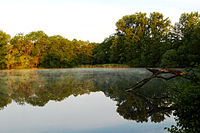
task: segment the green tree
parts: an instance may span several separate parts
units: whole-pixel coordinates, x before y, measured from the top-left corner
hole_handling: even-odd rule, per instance
[[[43,59],[47,52],[49,44],[48,37],[43,31],[38,31],[34,32],[30,32],[30,33],[26,35],[26,37],[31,43],[32,41],[33,47],[31,51],[30,56],[33,58],[31,62],[31,66],[35,66],[36,67],[42,63],[44,59]]]
[[[56,36],[52,36],[48,38],[48,43],[49,43],[43,56],[42,60],[43,60],[40,65],[43,67],[51,68],[55,68],[68,67],[72,58],[74,54],[72,50],[73,48],[71,41],[68,40],[61,36],[57,35]]]
[[[5,57],[8,51],[8,44],[10,40],[10,35],[5,33],[6,32],[0,31],[0,69],[5,69],[7,67],[6,62],[6,61]]]
[[[111,50],[110,48],[113,42],[114,38],[114,36],[111,36],[107,38],[101,43],[96,46],[93,51],[94,59],[95,60],[94,63],[97,64],[109,64],[110,62],[110,58]]]
[[[162,56],[161,61],[161,66],[164,67],[178,67],[178,62],[177,64],[178,60],[178,56],[177,53],[175,49],[169,49],[171,50],[167,50]]]
[[[30,39],[29,35],[17,34],[19,35],[14,36],[10,41],[10,45],[8,47],[8,52],[6,56],[7,62],[7,67],[10,68],[32,68],[37,66],[39,62],[38,60],[40,55],[39,52],[36,52],[36,48],[40,46],[38,46],[36,45],[34,40],[32,39]]]
[[[131,66],[135,66],[140,65],[140,61],[139,63],[141,52],[141,48],[142,42],[147,30],[148,24],[148,18],[147,18],[145,13],[140,13],[142,12],[131,15],[125,16],[116,23],[117,29],[116,37],[114,41],[113,40],[113,45],[111,46],[113,55],[118,55],[118,57],[117,59],[119,63],[127,63],[133,65]]]
[[[161,55],[166,51],[167,46],[169,43],[169,37],[171,26],[172,28],[171,23],[169,19],[164,17],[161,13],[154,12],[150,14],[149,19],[146,15],[146,13],[140,13],[142,12],[131,15],[125,16],[116,23],[117,29],[116,37],[115,38],[111,47],[112,51],[112,57],[113,59],[115,55],[119,55],[115,58],[120,62],[118,63],[124,63],[128,64],[132,66],[158,66],[160,62]]]
[[[200,32],[199,34],[200,28],[200,16],[198,12],[194,12],[189,13],[183,13],[180,18],[179,21],[179,23],[176,23],[174,27],[174,36],[176,44],[179,60],[178,64],[182,67],[189,66],[192,62],[196,62],[200,63],[200,55],[199,51],[200,47]]]
[[[145,38],[142,46],[142,50],[141,59],[143,62],[143,66],[159,66],[159,65],[161,61],[161,57],[170,46],[170,41],[169,37],[171,30],[172,27],[169,18],[164,18],[163,14],[155,12],[151,13],[149,18],[148,19],[148,28],[147,32],[148,32]]]
[[[78,65],[93,64],[94,60],[93,62],[94,59],[93,54],[93,49],[95,48],[96,44],[97,43],[91,43],[88,41],[83,41],[74,39],[73,41],[72,39],[73,48],[74,46],[73,51],[74,55],[75,54],[72,61],[71,60],[71,65],[74,66]]]
[[[112,45],[110,47],[110,62],[113,63],[122,64],[126,62],[125,60],[125,56],[124,49],[125,48],[124,45],[124,35],[120,35],[120,32],[119,35],[114,37],[113,42],[112,40]]]

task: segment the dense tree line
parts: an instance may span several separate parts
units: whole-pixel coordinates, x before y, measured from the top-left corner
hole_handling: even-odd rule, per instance
[[[169,18],[165,18],[161,13],[153,12],[147,17],[146,13],[139,13],[125,16],[116,23],[117,28],[116,33],[107,38],[99,45],[95,48],[95,63],[114,63],[127,64],[134,67],[185,67],[190,66],[192,62],[196,62],[200,63],[200,51],[199,53],[200,45],[200,16],[197,12],[193,13],[183,13],[180,18],[179,22],[173,26],[170,21]]]
[[[82,64],[91,64],[92,62],[92,50],[95,46],[96,44],[95,43],[91,43],[79,40],[79,41],[75,39],[71,41],[63,37],[58,35],[54,36],[48,36],[42,31],[32,32],[26,35],[20,34],[17,35],[12,38],[7,34],[2,31],[0,33],[0,65],[1,69],[5,69],[6,68],[10,69],[17,68],[32,68],[36,67],[51,68],[56,68],[71,67]]]
[[[132,15],[125,16],[116,23],[117,28],[115,33],[107,38],[100,44],[87,42],[75,39],[71,41],[59,35],[51,36],[46,35],[43,31],[32,32],[28,34],[18,34],[12,38],[4,32],[0,31],[0,69],[25,68],[41,67],[44,68],[62,68],[88,64],[92,65],[97,64],[107,64],[112,63],[129,65],[133,67],[188,67],[192,62],[196,62],[200,63],[200,51],[199,53],[200,45],[200,16],[197,12],[187,13],[183,13],[180,18],[178,23],[173,26],[168,18],[164,18],[163,14],[156,12],[151,13],[148,17],[146,13],[139,12]]]

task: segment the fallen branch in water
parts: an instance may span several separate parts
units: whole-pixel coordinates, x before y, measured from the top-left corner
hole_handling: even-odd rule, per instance
[[[152,79],[155,78],[161,78],[167,80],[169,80],[179,76],[181,76],[188,79],[188,77],[186,73],[179,70],[169,69],[162,69],[150,68],[146,68],[147,70],[153,73],[149,78],[146,78],[139,82],[133,87],[127,90],[127,91],[131,91],[136,89],[139,88],[140,88]],[[170,77],[163,77],[159,75],[164,73],[169,73],[174,75]]]

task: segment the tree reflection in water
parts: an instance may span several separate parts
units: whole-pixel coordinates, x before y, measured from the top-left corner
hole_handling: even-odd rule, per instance
[[[1,71],[0,74],[0,107],[1,109],[5,108],[8,104],[12,103],[12,100],[21,105],[26,103],[35,106],[43,106],[51,100],[57,101],[61,101],[72,95],[76,96],[84,94],[88,94],[92,92],[102,91],[108,97],[117,102],[117,112],[126,119],[130,120],[134,120],[138,122],[147,122],[149,119],[153,122],[160,122],[164,120],[165,116],[169,116],[172,112],[170,106],[169,108],[170,103],[168,99],[169,95],[172,93],[167,89],[168,83],[160,79],[156,79],[146,85],[142,88],[138,90],[133,93],[127,93],[125,90],[137,82],[150,74],[150,73],[143,71],[145,70],[131,71],[132,70],[127,71],[118,69],[112,71],[100,69],[82,69],[76,70],[64,69],[62,70],[23,70]],[[143,72],[141,75],[141,71]]]

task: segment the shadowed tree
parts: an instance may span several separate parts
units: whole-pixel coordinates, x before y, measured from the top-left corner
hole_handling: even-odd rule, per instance
[[[178,63],[180,67],[184,67],[189,66],[192,62],[196,62],[200,63],[200,51],[199,53],[200,45],[200,32],[199,34],[200,28],[200,16],[198,12],[192,12],[190,13],[183,13],[180,18],[178,23],[175,24],[173,33],[174,31],[175,45],[176,43],[175,49],[177,50],[178,58]]]
[[[0,69],[5,69],[7,66],[7,62],[5,57],[6,57],[8,50],[8,44],[10,40],[10,35],[5,33],[6,32],[0,31]]]
[[[132,66],[158,66],[160,62],[161,55],[166,51],[167,46],[165,46],[169,44],[168,34],[169,35],[171,27],[171,23],[169,19],[168,18],[164,18],[164,16],[160,13],[155,12],[151,13],[149,17],[146,16],[146,13],[140,13],[142,12],[131,15],[125,16],[116,23],[117,29],[116,37],[115,38],[111,47],[111,51],[112,51],[111,57],[114,59],[115,55],[117,55],[116,58],[117,59],[119,63],[124,63],[128,64]]]

